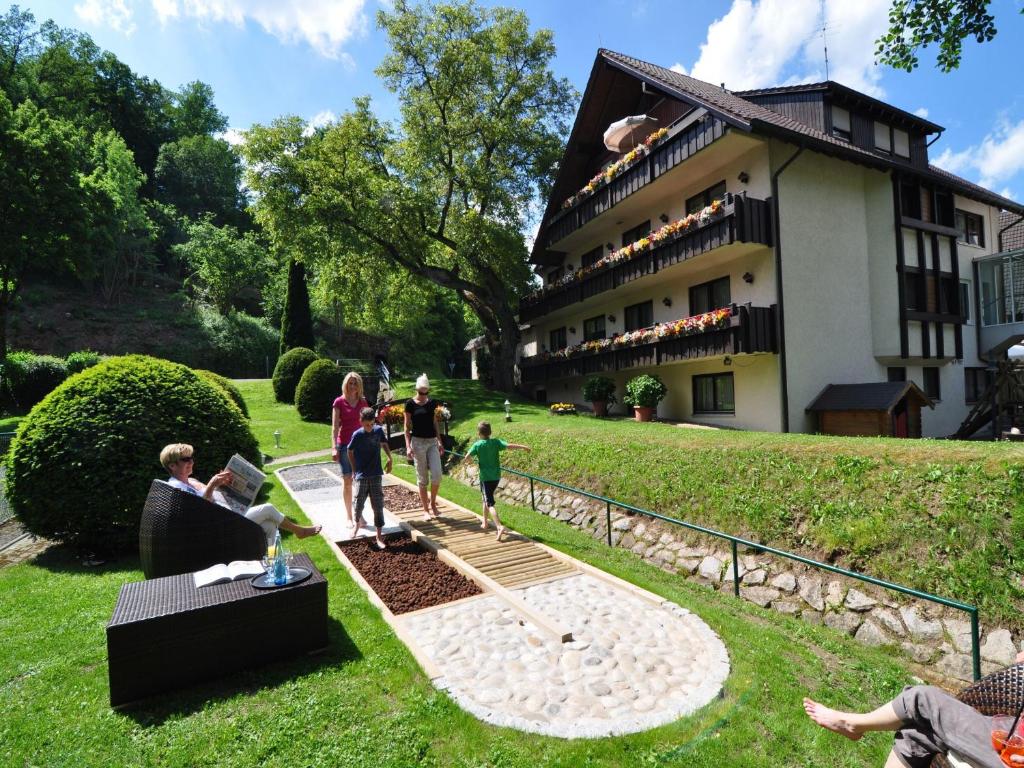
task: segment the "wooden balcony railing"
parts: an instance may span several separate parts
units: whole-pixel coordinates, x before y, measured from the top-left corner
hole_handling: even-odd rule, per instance
[[[590,196],[561,211],[554,216],[543,234],[549,247],[575,231],[602,213],[681,163],[725,134],[727,129],[726,122],[710,115],[704,117],[665,140],[629,169],[597,190]]]
[[[767,307],[755,307],[748,305],[734,305],[727,326],[685,336],[678,336],[635,345],[581,353],[570,358],[546,358],[540,355],[520,359],[522,382],[526,384],[612,372],[631,368],[650,367],[673,362],[724,355],[736,355],[763,352],[776,353],[778,349],[776,329],[775,305]]]
[[[729,194],[726,199],[721,212],[706,224],[658,244],[628,260],[605,266],[591,272],[580,279],[537,295],[524,297],[520,304],[519,317],[521,322],[528,322],[663,269],[719,247],[737,242],[772,244],[770,206],[766,201]]]

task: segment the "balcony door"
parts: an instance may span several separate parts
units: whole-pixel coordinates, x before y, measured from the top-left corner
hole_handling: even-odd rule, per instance
[[[697,315],[725,307],[731,304],[730,276],[725,276],[702,284],[692,286],[689,290],[689,309],[691,315]]]

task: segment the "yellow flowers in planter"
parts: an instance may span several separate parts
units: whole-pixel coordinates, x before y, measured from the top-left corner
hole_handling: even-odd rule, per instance
[[[631,167],[639,160],[648,155],[652,149],[656,145],[668,135],[668,128],[662,128],[653,132],[638,146],[594,176],[582,189],[564,201],[562,208],[567,209],[591,195],[602,185],[608,183]]]
[[[550,413],[553,415],[577,415],[576,405],[569,403],[554,403],[549,408]]]

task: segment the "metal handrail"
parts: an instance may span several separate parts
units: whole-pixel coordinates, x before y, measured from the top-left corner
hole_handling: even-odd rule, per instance
[[[738,547],[742,545],[836,574],[852,578],[916,598],[921,599],[966,612],[970,616],[972,652],[972,670],[974,679],[979,680],[981,675],[979,614],[977,606],[935,595],[829,564],[703,526],[674,518],[552,480],[502,466],[501,471],[528,479],[530,483],[531,508],[536,512],[535,481],[604,503],[606,507],[606,538],[608,546],[612,546],[611,507],[617,508],[731,542],[734,596],[740,597],[739,579]],[[451,450],[449,454],[465,459],[467,455]]]

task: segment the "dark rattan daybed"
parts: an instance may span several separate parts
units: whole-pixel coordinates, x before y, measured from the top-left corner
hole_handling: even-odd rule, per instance
[[[139,534],[141,567],[147,579],[194,572],[218,563],[225,563],[235,560],[258,560],[265,554],[267,545],[265,533],[259,525],[232,511],[199,497],[177,489],[159,479],[153,481],[143,509]]]

